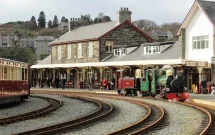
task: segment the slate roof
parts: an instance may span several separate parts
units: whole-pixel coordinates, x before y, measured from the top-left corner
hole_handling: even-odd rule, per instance
[[[215,1],[209,1],[203,0],[205,1],[201,0],[197,0],[197,1],[206,14],[212,22],[215,26]]]
[[[52,42],[49,44],[61,43],[59,42],[76,41],[80,40],[91,39],[98,38],[106,33],[112,29],[117,26],[117,23],[113,21],[109,22],[101,23],[85,26],[80,27],[69,32],[68,32],[60,37],[56,39]]]
[[[142,31],[132,24],[130,21],[126,20],[125,21],[119,24],[116,24],[118,23],[113,21],[109,22],[101,23],[85,26],[80,27],[71,31],[69,31],[60,37],[56,39],[52,42],[49,44],[53,45],[64,44],[72,43],[76,43],[86,41],[93,41],[98,40],[98,39],[103,37],[110,32],[111,32],[114,30],[127,23],[129,25],[132,27],[143,36],[150,42],[154,41],[153,40],[152,38],[147,35]]]
[[[42,60],[38,63],[35,65],[44,65],[51,64],[51,55],[48,56],[44,59]]]
[[[179,59],[181,58],[180,51],[180,46],[179,41],[175,41],[177,42],[170,42],[167,44],[165,45],[171,45],[168,48],[159,54],[148,54],[144,55],[144,47],[149,45],[149,44],[143,44],[138,47],[132,52],[131,53],[124,56],[113,56],[104,62],[124,61],[130,61],[147,60],[155,60],[172,59]],[[156,43],[150,43],[151,46],[152,45],[159,45],[159,43],[154,42]]]

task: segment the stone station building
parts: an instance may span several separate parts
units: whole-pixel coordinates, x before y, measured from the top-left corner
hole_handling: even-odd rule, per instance
[[[51,45],[51,55],[36,65],[31,66],[34,85],[32,86],[38,85],[40,81],[45,82],[48,80],[55,82],[56,78],[60,79],[64,78],[67,79],[68,88],[80,88],[87,84],[90,75],[95,79],[95,87],[98,87],[103,78],[107,78],[109,81],[113,76],[116,78],[126,76],[133,76],[135,69],[139,68],[142,70],[150,68],[159,68],[165,65],[172,65],[176,72],[179,71],[183,71],[187,88],[192,91],[192,84],[195,84],[198,88],[200,94],[200,84],[203,79],[207,79],[208,82],[213,82],[213,74],[211,75],[211,59],[214,55],[213,51],[214,49],[214,26],[213,19],[209,11],[213,10],[215,14],[215,3],[213,2],[196,0],[178,31],[179,41],[173,42],[153,42],[153,40],[131,23],[131,12],[126,8],[120,10],[117,14],[117,21],[103,23],[80,27],[68,32],[52,42]],[[47,83],[42,83],[43,87]]]

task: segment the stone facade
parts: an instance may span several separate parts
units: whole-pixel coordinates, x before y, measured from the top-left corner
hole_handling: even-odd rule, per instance
[[[62,59],[58,59],[58,46],[52,46],[52,51],[51,56],[52,56],[51,60],[52,64],[60,64],[73,63],[77,63],[94,62],[99,62],[99,42],[97,41],[91,41],[93,45],[93,57],[91,58],[88,57],[88,48],[89,42],[85,42],[81,43],[82,45],[82,58],[78,58],[78,44],[71,44],[72,47],[71,52],[71,59],[68,59],[67,45],[61,45],[61,53]]]
[[[142,35],[131,26],[128,24],[126,23],[119,28],[118,28],[101,39],[100,40],[100,60],[102,60],[108,56],[114,53],[107,53],[106,50],[106,41],[114,41],[114,45],[113,47],[121,46],[122,45],[126,45],[127,47],[136,45],[140,45],[149,41]]]
[[[185,43],[186,39],[186,29],[184,28],[181,29],[181,34],[179,38],[180,43],[180,47],[181,57],[183,59],[185,59],[185,47],[186,49],[185,45],[186,41]]]

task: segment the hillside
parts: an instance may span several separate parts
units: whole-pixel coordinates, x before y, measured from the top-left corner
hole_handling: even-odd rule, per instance
[[[0,25],[0,35],[6,36],[7,35],[12,35],[18,33],[21,35],[19,36],[23,36],[27,37],[26,36],[30,37],[41,36],[52,36],[57,37],[65,33],[67,31],[62,31],[57,29],[59,28],[39,28],[31,30],[28,25],[27,27],[25,24],[25,22],[16,22],[12,23],[9,23]]]

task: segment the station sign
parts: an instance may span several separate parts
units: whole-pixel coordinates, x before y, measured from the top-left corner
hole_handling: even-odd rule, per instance
[[[208,62],[205,62],[201,61],[203,62],[198,62],[198,66],[203,67],[208,67]]]
[[[198,65],[197,62],[191,61],[186,61],[185,65],[187,66],[191,66],[194,67]]]
[[[208,62],[202,61],[186,61],[185,65],[188,66],[195,67],[199,66],[200,67],[208,67]]]

